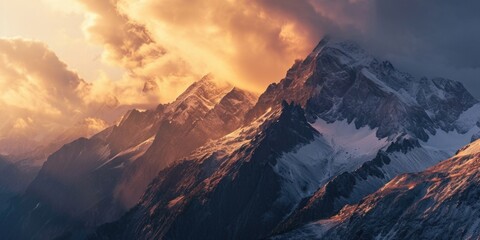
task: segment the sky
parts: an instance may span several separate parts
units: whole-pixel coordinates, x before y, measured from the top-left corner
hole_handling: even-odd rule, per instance
[[[456,1],[444,0],[175,0],[0,0],[0,105],[8,116],[0,126],[0,138],[21,132],[37,131],[40,140],[47,130],[51,136],[55,129],[82,122],[92,123],[94,129],[110,124],[119,114],[119,109],[152,107],[157,104],[171,101],[190,84],[208,73],[214,74],[220,81],[228,81],[239,87],[260,93],[271,83],[279,81],[296,59],[300,59],[307,55],[325,34],[340,38],[353,39],[381,58],[388,59],[401,69],[419,76],[435,77],[440,76],[461,81],[476,97],[480,97],[480,46],[479,15],[480,2],[473,0]]]

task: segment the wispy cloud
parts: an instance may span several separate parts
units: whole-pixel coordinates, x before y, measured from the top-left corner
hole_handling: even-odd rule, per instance
[[[0,105],[2,113],[2,122],[0,126],[0,140],[7,139],[19,139],[20,142],[27,139],[31,145],[30,150],[35,147],[34,143],[47,143],[72,127],[80,125],[84,128],[76,134],[79,136],[92,134],[106,127],[108,122],[119,116],[119,102],[113,92],[104,92],[101,97],[94,98],[96,86],[83,80],[42,43],[35,41],[20,39],[0,39]],[[6,151],[2,143],[0,152]]]

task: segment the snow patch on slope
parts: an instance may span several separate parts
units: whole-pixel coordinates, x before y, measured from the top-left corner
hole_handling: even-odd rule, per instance
[[[268,111],[248,125],[240,128],[230,133],[219,139],[215,140],[211,140],[204,145],[197,149],[191,154],[189,158],[194,159],[203,159],[202,156],[215,152],[219,157],[222,156],[231,155],[234,151],[238,149],[242,146],[250,143],[253,138],[256,134],[258,130],[265,121],[273,115],[279,112],[272,112],[272,108],[269,108]]]
[[[109,164],[116,159],[126,155],[134,155],[130,157],[129,156],[130,161],[134,161],[143,155],[149,147],[150,147],[154,140],[154,137],[151,137],[143,142],[136,146],[134,146],[123,151],[122,151],[109,159],[101,165],[94,170],[97,170]],[[120,165],[114,167],[123,167],[123,163]]]
[[[338,42],[336,41],[331,41],[327,46],[334,49],[341,51],[343,55],[333,54],[344,64],[355,66],[363,65],[365,66],[370,64],[374,59],[374,57],[370,55],[356,43],[347,41]]]
[[[400,174],[406,173],[410,173],[422,171],[434,165],[447,158],[451,157],[451,155],[441,149],[425,148],[415,148],[405,153],[399,152],[389,153],[388,156],[392,161],[392,162],[383,168],[385,174],[390,180]]]
[[[461,132],[465,132],[472,128],[472,127],[476,126],[477,123],[480,122],[480,103],[476,104],[461,114],[455,124],[457,127]]]
[[[327,141],[320,136],[315,138],[315,140],[308,144],[301,147],[295,151],[283,154],[281,158],[277,160],[277,164],[273,168],[275,172],[279,174],[284,182],[283,187],[284,188],[283,195],[280,201],[297,202],[303,198],[312,194],[318,187],[321,183],[325,182],[328,178],[332,177],[335,172],[335,168],[332,168],[333,155],[334,151]]]
[[[372,73],[366,68],[362,68],[361,72],[364,76],[373,82],[383,90],[383,91],[391,94],[394,95],[403,102],[410,105],[418,105],[417,101],[406,91],[404,89],[400,89],[403,91],[397,91],[388,86],[386,83],[380,80]]]
[[[334,123],[328,123],[321,119],[319,119],[311,125],[328,141],[330,146],[334,149],[335,155],[335,159],[334,163],[343,171],[353,170],[365,162],[374,158],[378,151],[386,146],[390,143],[387,138],[379,139],[376,135],[377,129],[372,129],[367,126],[357,129],[354,123],[348,123],[347,120],[332,122]]]
[[[422,171],[451,156],[440,150],[436,149],[414,148],[406,153],[398,152],[388,153],[388,157],[392,161],[380,168],[385,177],[381,177],[370,175],[365,179],[357,177],[356,185],[353,189],[348,198],[341,198],[337,204],[345,205],[355,203],[361,200],[363,197],[376,191],[388,181],[400,174],[407,173],[412,173]]]
[[[275,172],[281,177],[282,181],[283,195],[278,200],[297,204],[304,198],[310,196],[321,186],[326,183],[332,178],[345,171],[352,171],[358,168],[361,164],[374,158],[377,154],[379,150],[387,146],[389,142],[387,138],[379,139],[376,136],[376,129],[370,129],[368,126],[357,129],[353,123],[348,124],[346,120],[332,123],[328,123],[320,119],[311,125],[322,135],[316,137],[313,141],[291,152],[285,153],[277,160],[277,164],[273,167]]]

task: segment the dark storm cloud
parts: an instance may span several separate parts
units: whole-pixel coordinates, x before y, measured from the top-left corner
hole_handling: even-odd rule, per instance
[[[480,16],[480,1],[471,0],[461,1],[437,0],[425,0],[421,1],[411,0],[376,0],[374,6],[374,16],[366,27],[362,39],[367,45],[379,54],[391,59],[401,67],[418,75],[424,75],[432,77],[439,76],[450,78],[463,82],[477,98],[480,97]]]
[[[411,0],[396,1],[390,0],[383,0],[376,3],[376,11],[377,17],[372,25],[373,36],[378,36],[387,43],[388,48],[395,52],[395,46],[404,45],[414,53],[418,51],[421,54],[435,55],[443,61],[456,67],[480,67],[480,58],[478,58],[480,51],[479,43],[480,41],[480,14],[477,13],[480,9],[480,1],[468,1],[430,0],[419,1]]]
[[[294,19],[306,28],[311,40],[318,39],[326,32],[338,37],[355,39],[379,57],[391,60],[400,69],[418,76],[437,77],[444,77],[453,79],[463,82],[477,98],[480,98],[480,16],[480,1],[472,0],[461,1],[443,0],[324,0],[287,1],[259,0],[272,11],[280,11],[289,19]]]

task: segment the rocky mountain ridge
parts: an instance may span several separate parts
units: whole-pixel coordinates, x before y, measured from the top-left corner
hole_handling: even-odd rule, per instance
[[[194,236],[198,239],[261,239],[297,228],[308,222],[333,216],[346,205],[356,203],[366,196],[378,190],[391,179],[400,174],[421,171],[453,155],[455,150],[468,143],[473,136],[480,131],[477,125],[480,113],[476,110],[478,103],[461,84],[451,80],[417,78],[397,70],[388,61],[379,61],[351,42],[336,42],[325,38],[305,60],[297,62],[280,82],[269,86],[252,109],[248,111],[242,128],[213,143],[213,147],[201,147],[196,154],[185,158],[162,171],[136,207],[118,221],[99,228],[91,239],[190,239]],[[296,116],[292,122],[283,116]],[[281,131],[277,130],[278,125],[282,126]]]

